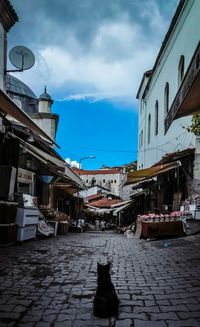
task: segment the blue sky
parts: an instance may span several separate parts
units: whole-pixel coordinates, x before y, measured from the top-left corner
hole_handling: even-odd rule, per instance
[[[72,101],[59,103],[55,102],[54,111],[60,115],[60,120],[57,138],[58,144],[62,144],[62,149],[58,151],[64,158],[70,157],[73,160],[78,160],[83,157],[92,156],[96,156],[96,159],[84,160],[82,168],[85,169],[89,168],[94,169],[98,168],[104,165],[116,166],[136,160],[137,150],[137,112],[128,106],[122,110],[120,104],[114,104],[111,102],[102,100],[102,101],[91,103],[85,100],[78,101]]]
[[[36,59],[36,64],[31,70],[15,75],[28,85],[39,97],[46,84],[48,92],[54,100],[53,112],[59,114],[60,118],[57,135],[57,143],[62,147],[58,151],[64,159],[69,158],[73,161],[79,162],[80,158],[93,155],[97,158],[90,160],[84,160],[83,169],[99,169],[102,165],[113,166],[121,165],[137,159],[137,139],[138,105],[135,97],[144,71],[151,69],[178,3],[178,0],[109,0],[37,0],[33,1],[21,0],[10,0],[19,17],[19,22],[10,31],[8,37],[8,48],[18,45],[23,45],[30,48],[34,52]]]

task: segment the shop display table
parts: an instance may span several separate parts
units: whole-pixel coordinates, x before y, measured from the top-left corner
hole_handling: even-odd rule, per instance
[[[183,225],[182,221],[178,221],[158,222],[150,222],[142,221],[141,224],[141,236],[145,238],[157,237],[174,236],[180,236],[184,235],[183,226]]]

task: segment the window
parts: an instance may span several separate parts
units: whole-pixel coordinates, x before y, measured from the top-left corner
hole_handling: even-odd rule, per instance
[[[179,61],[178,70],[178,85],[179,87],[181,83],[184,76],[184,67],[185,59],[183,55],[182,54]]]
[[[158,101],[157,99],[155,106],[155,135],[158,135],[158,120],[159,106]]]
[[[147,144],[150,144],[151,138],[151,114],[149,114],[148,119],[148,129],[147,140]]]
[[[103,183],[105,183],[105,179],[103,179]]]
[[[168,112],[169,110],[169,83],[167,82],[165,86],[164,95],[164,104],[165,116]]]
[[[139,135],[139,147],[140,149],[143,145],[143,130],[142,130]]]
[[[88,180],[86,180],[86,183],[88,183]]]
[[[116,180],[114,180],[114,183],[116,183]]]
[[[141,146],[143,146],[143,129],[141,132]]]
[[[113,180],[111,180],[111,183],[113,183]]]

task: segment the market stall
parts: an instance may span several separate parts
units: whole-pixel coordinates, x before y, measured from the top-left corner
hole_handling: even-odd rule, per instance
[[[137,218],[136,223],[136,227],[135,236],[138,238],[156,238],[167,237],[182,236],[185,234],[184,229],[184,224],[185,224],[187,220],[191,218],[191,214],[188,212],[180,211],[176,211],[178,212],[172,212],[169,214],[155,214],[139,215]]]

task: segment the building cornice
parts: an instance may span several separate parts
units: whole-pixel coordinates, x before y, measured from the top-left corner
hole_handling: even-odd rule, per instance
[[[171,36],[174,30],[176,24],[179,18],[185,4],[186,4],[186,0],[180,0],[179,4],[173,17],[170,25],[168,30],[166,34],[163,42],[158,54],[152,70],[151,73],[151,75],[148,81],[142,96],[144,98],[146,95],[150,87],[150,84],[154,74],[160,62],[160,60]],[[137,95],[138,97],[138,94]]]

